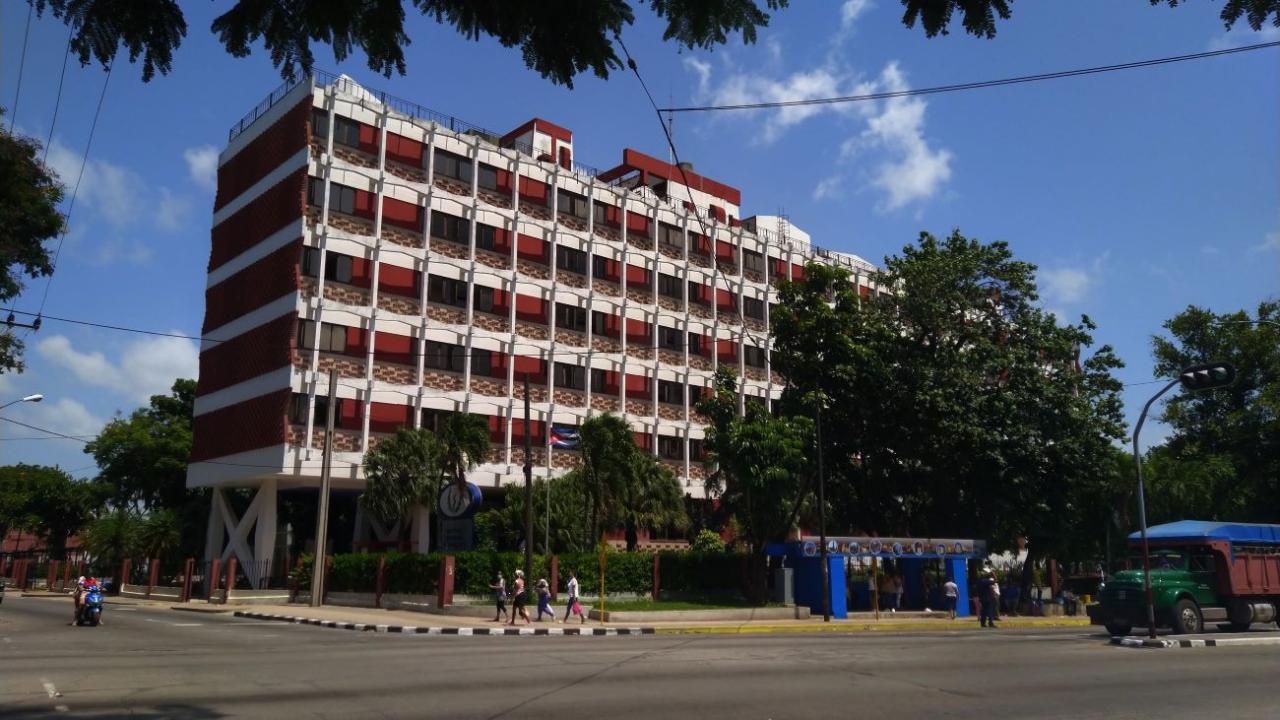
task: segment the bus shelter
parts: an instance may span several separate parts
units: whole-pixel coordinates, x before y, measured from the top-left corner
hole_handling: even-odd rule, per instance
[[[848,567],[879,568],[891,563],[901,575],[904,595],[909,606],[926,607],[930,602],[926,587],[926,569],[940,560],[942,567],[941,581],[952,580],[958,586],[957,616],[969,616],[970,610],[967,566],[970,561],[982,561],[986,556],[986,542],[982,540],[945,538],[827,537],[827,547],[831,594],[830,607],[833,618],[848,617],[850,594],[858,595],[858,591],[850,592],[847,573]],[[803,537],[798,540],[769,546],[768,555],[783,557],[786,566],[793,569],[794,596],[796,605],[808,606],[813,614],[821,614],[823,610],[822,595],[823,585],[819,537]],[[934,589],[935,593],[941,593],[941,582]]]

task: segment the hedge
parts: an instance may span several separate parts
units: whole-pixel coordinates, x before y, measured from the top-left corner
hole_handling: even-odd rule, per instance
[[[744,585],[745,556],[740,554],[665,551],[659,554],[661,591],[663,595],[701,596],[738,594]],[[510,589],[516,569],[523,569],[524,555],[516,552],[455,552],[454,593],[466,595],[483,596],[491,593],[490,585],[501,570]],[[435,593],[444,554],[388,552],[386,558],[386,593],[424,594]],[[648,594],[653,590],[653,553],[608,552],[606,556],[606,592]],[[379,553],[333,554],[329,590],[337,592],[375,592]],[[561,591],[565,588],[571,571],[576,572],[581,593],[586,597],[599,592],[600,555],[590,552],[559,554],[558,581]],[[550,579],[550,556],[534,555],[530,588],[540,578]],[[292,573],[302,588],[309,585],[313,558],[307,555]]]

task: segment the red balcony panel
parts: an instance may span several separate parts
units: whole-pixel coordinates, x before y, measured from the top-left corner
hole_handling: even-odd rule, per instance
[[[738,352],[737,343],[731,340],[719,340],[717,343],[717,352],[719,361],[736,361]]]
[[[546,361],[538,358],[516,355],[513,360],[514,364],[515,378],[517,384],[521,384],[527,373],[529,382],[533,384],[545,384],[547,373],[547,365]]]
[[[512,438],[512,442],[513,446],[523,443],[527,433],[535,447],[541,442],[545,436],[545,422],[537,420],[526,420],[522,418],[511,418]]]
[[[593,392],[615,395],[619,392],[619,373],[615,371],[605,371],[603,374],[603,387],[593,387]]]
[[[797,264],[792,264],[792,280],[797,282],[805,280],[805,269],[803,265]]]
[[[548,185],[546,183],[522,176],[519,181],[520,195],[521,200],[529,203],[546,206],[547,202]]]
[[[716,289],[716,302],[718,310],[722,312],[730,311],[737,312],[736,296],[730,290],[724,289]]]
[[[407,365],[416,363],[415,344],[412,337],[381,331],[375,333],[375,359],[389,362],[393,362]]]
[[[650,344],[652,343],[651,325],[647,322],[643,320],[628,318],[626,321],[626,329],[628,342]]]
[[[401,427],[407,426],[412,428],[414,407],[406,405],[377,402],[371,402],[370,407],[370,432],[394,432]]]
[[[375,195],[371,192],[357,189],[355,190],[354,215],[365,218],[370,220],[374,220],[374,207]]]
[[[603,333],[606,337],[617,338],[621,337],[622,318],[616,315],[605,315]]]
[[[383,223],[388,224],[418,232],[422,232],[423,220],[423,207],[415,204],[384,196],[383,213]]]
[[[725,222],[727,218],[726,212],[723,207],[712,205],[708,208],[714,218],[720,222]]]
[[[637,213],[627,212],[627,230],[630,232],[647,235],[649,231],[649,224],[650,220],[647,216]]]
[[[734,244],[724,241],[716,241],[716,255],[717,259],[733,262],[735,258]]]
[[[363,123],[359,123],[359,149],[369,154],[378,155],[378,129],[370,125]]]
[[[387,132],[387,158],[404,164],[418,167],[422,167],[424,147],[422,143],[394,133]]]
[[[384,263],[380,265],[379,287],[380,291],[417,299],[420,295],[420,273],[411,268],[403,267]],[[355,273],[355,261],[353,261],[353,280]]]
[[[368,331],[357,327],[346,327],[346,349],[343,354],[350,356],[363,356],[367,354],[368,348]]]
[[[520,294],[516,294],[516,313],[518,319],[541,324],[547,324],[547,312],[548,302],[541,298]]]
[[[710,287],[699,283],[694,283],[690,285],[689,301],[705,305],[710,305],[712,294]]]
[[[629,285],[637,285],[648,286],[650,283],[650,274],[648,269],[629,264],[627,265],[627,281]]]
[[[626,395],[628,398],[645,399],[650,399],[652,395],[650,389],[649,378],[642,375],[627,374],[626,379]]]
[[[549,261],[549,245],[545,240],[524,234],[519,234],[517,240],[517,257],[546,265]]]
[[[634,432],[633,434],[635,443],[638,448],[648,451],[652,449],[652,435],[645,432]]]
[[[620,282],[620,261],[611,259],[600,259],[603,264],[604,275],[597,273],[594,277],[598,279],[614,282]]]
[[[372,262],[365,258],[351,257],[351,275],[350,284],[358,287],[369,288],[372,286]],[[334,262],[331,257],[328,262]]]

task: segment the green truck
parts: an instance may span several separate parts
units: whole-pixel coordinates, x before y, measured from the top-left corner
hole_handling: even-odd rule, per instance
[[[1253,623],[1275,622],[1280,604],[1280,525],[1250,524],[1183,520],[1149,528],[1151,587],[1157,627],[1170,627],[1176,633],[1201,633],[1206,622],[1228,622],[1234,630],[1245,630]],[[1092,623],[1102,625],[1113,635],[1128,635],[1134,626],[1146,627],[1147,622],[1140,535],[1134,532],[1129,539],[1130,552],[1138,555],[1129,562],[1132,569],[1115,573],[1101,588],[1099,602],[1089,606],[1088,613]]]

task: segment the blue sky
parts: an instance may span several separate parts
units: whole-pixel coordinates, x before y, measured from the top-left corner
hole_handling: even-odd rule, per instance
[[[676,117],[676,144],[700,172],[743,190],[743,216],[784,211],[819,244],[879,261],[926,231],[1007,240],[1018,256],[1039,265],[1044,306],[1074,319],[1084,311],[1099,324],[1098,341],[1114,345],[1128,364],[1119,377],[1132,384],[1152,379],[1148,339],[1164,320],[1191,303],[1223,311],[1253,307],[1280,289],[1280,50],[1083,78],[795,113],[772,111]],[[138,67],[120,62],[111,79],[46,314],[182,333],[197,333],[201,323],[214,165],[228,128],[281,81],[265,53],[231,59],[207,30],[219,4],[185,3],[189,28],[171,74],[143,84]],[[1217,1],[1153,8],[1141,0],[1019,4],[994,41],[959,34],[932,39],[900,25],[901,7],[894,1],[800,2],[778,14],[753,47],[736,42],[706,54],[661,43],[661,27],[644,12],[625,39],[660,104],[760,101],[945,84],[1174,55],[1277,39],[1276,31],[1223,33]],[[619,71],[609,82],[582,76],[573,90],[553,85],[524,68],[518,51],[487,40],[472,42],[409,11],[408,76],[387,79],[369,73],[360,56],[338,66],[326,47],[317,50],[320,67],[501,132],[537,115],[574,130],[577,160],[603,168],[617,164],[626,145],[666,157],[660,129],[633,76]],[[27,339],[27,372],[0,376],[0,400],[42,391],[46,402],[13,406],[4,415],[73,435],[92,435],[117,412],[127,412],[197,368],[195,343],[50,322]],[[44,140],[49,134],[67,28],[49,17],[33,21],[16,118],[17,128]],[[70,61],[49,162],[74,181],[105,72]],[[71,441],[25,439],[39,434],[0,422],[0,462],[56,463],[80,475],[92,473],[92,460]],[[26,4],[0,3],[0,102],[13,112]],[[1131,421],[1153,386],[1138,384],[1125,392]],[[36,310],[44,280],[31,282],[17,308]]]

